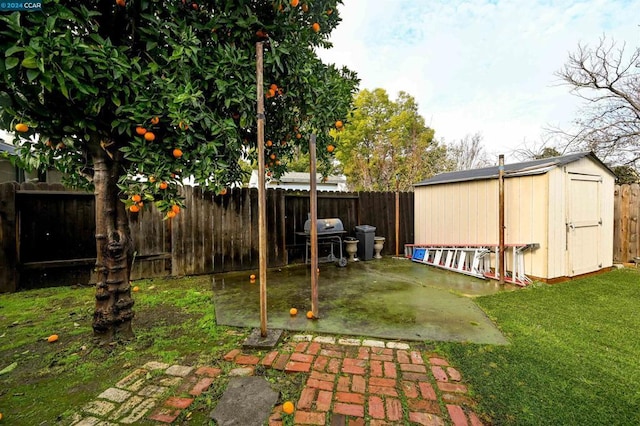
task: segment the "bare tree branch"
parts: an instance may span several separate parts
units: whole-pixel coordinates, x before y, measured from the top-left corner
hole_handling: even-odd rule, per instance
[[[640,47],[629,54],[625,53],[625,43],[618,49],[615,41],[602,37],[595,49],[585,45],[579,45],[576,52],[570,54],[568,61],[561,70],[556,73],[563,83],[571,88],[571,93],[586,101],[578,117],[574,120],[575,130],[551,129],[549,133],[564,140],[570,151],[593,150],[605,161],[614,164],[635,165],[640,158],[640,74],[637,70],[640,65]]]

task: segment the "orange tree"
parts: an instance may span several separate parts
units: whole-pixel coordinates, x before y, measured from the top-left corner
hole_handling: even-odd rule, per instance
[[[212,0],[204,2],[180,0],[44,0],[42,11],[6,13],[0,16],[0,103],[0,127],[16,132],[15,142],[23,165],[34,167],[55,167],[65,173],[70,185],[91,188],[95,194],[97,263],[96,307],[93,322],[94,333],[104,341],[132,336],[133,301],[128,281],[133,251],[127,217],[154,202],[167,220],[180,212],[179,188],[182,178],[192,176],[198,184],[217,192],[242,179],[242,161],[265,161],[271,174],[283,173],[293,150],[306,147],[310,133],[317,133],[320,159],[329,160],[330,127],[347,113],[358,80],[352,72],[321,63],[313,49],[328,46],[327,35],[340,22],[335,0],[282,1],[248,0]],[[255,47],[259,40],[265,44],[266,137],[270,142],[263,159],[256,159],[256,86]]]

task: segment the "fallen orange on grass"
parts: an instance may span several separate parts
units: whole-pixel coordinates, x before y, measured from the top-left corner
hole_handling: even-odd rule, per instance
[[[312,311],[308,311],[306,314],[306,317],[309,319],[313,319],[314,317],[314,315]]]
[[[60,337],[56,334],[53,334],[47,338],[47,341],[50,343],[56,342],[59,338]]]
[[[297,315],[297,311],[298,312],[296,308],[291,308],[289,312],[291,316],[293,316]]]
[[[292,414],[293,413],[295,408],[293,403],[291,401],[287,401],[283,404],[282,408],[284,413],[288,414]]]
[[[133,292],[137,292],[141,289],[137,286],[134,286],[132,289]]]
[[[251,274],[250,276],[250,280],[254,280],[256,279],[256,275],[255,274]]]

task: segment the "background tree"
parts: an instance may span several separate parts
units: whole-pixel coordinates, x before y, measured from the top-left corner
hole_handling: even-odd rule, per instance
[[[615,41],[610,41],[603,37],[595,48],[580,44],[575,53],[570,54],[568,62],[556,75],[571,88],[572,93],[584,99],[587,103],[582,113],[575,121],[576,131],[556,130],[557,133],[565,137],[572,150],[590,150],[596,152],[600,158],[610,163],[636,165],[640,157],[640,74],[637,69],[640,64],[640,47],[627,54],[625,50],[625,44],[619,47]]]
[[[472,135],[466,135],[460,140],[447,145],[447,154],[452,170],[456,171],[461,170],[467,170],[491,166],[497,162],[491,159],[482,144],[483,137],[479,132]]]
[[[426,126],[423,118],[418,113],[418,106],[414,98],[404,92],[400,92],[396,101],[391,101],[384,89],[371,90],[361,90],[354,99],[355,111],[343,130],[336,132],[337,158],[352,190],[387,191],[394,191],[397,183],[400,190],[405,191],[411,190],[413,184],[443,170],[446,163],[446,149],[434,140],[434,130]]]
[[[132,249],[127,216],[154,202],[168,219],[178,214],[182,205],[177,193],[182,177],[192,176],[201,186],[217,191],[243,178],[241,160],[264,161],[276,176],[287,169],[284,161],[297,146],[306,146],[309,134],[318,134],[319,159],[327,161],[331,157],[325,147],[332,141],[329,132],[336,120],[346,116],[358,80],[352,72],[323,64],[313,51],[316,46],[328,46],[326,38],[339,21],[336,0],[298,1],[222,0],[202,2],[179,0],[53,0],[43,2],[43,12],[3,14],[0,18],[0,50],[5,52],[0,62],[0,127],[16,131],[16,144],[24,162],[35,167],[54,166],[66,174],[70,184],[94,189],[96,203],[97,285],[93,330],[102,340],[111,340],[116,335],[131,336],[132,305],[129,283]],[[266,138],[271,141],[264,159],[256,159],[256,108],[255,43],[263,40],[265,47]]]
[[[616,166],[612,168],[612,169],[616,176],[617,184],[627,184],[640,183],[640,175],[636,169],[628,165],[624,165],[620,166]]]

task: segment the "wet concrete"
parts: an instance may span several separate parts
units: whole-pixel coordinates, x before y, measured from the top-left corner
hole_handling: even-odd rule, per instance
[[[267,282],[268,327],[290,330],[408,340],[462,341],[491,344],[507,344],[506,339],[473,300],[474,296],[490,294],[511,289],[501,287],[496,283],[441,270],[407,260],[388,257],[384,259],[350,263],[344,269],[331,264],[321,264],[319,282],[319,320],[308,320],[305,315],[310,308],[310,269],[306,264],[268,271]],[[250,282],[249,275],[258,271],[224,274],[213,277],[213,288],[217,322],[223,325],[250,327],[259,327],[259,284]],[[297,317],[290,316],[289,311],[293,307],[298,309]]]

